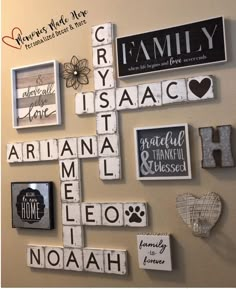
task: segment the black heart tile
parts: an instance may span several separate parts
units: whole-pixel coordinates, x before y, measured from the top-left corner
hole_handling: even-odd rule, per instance
[[[198,97],[201,98],[206,94],[209,89],[211,85],[211,80],[209,78],[205,78],[200,81],[200,82],[194,79],[189,82],[189,87],[193,94],[194,94]]]

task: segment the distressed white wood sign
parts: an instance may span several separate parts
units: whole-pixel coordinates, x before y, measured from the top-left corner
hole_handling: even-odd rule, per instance
[[[36,162],[40,160],[39,143],[38,141],[34,141],[30,142],[23,142],[22,147],[23,162]]]
[[[95,113],[95,99],[94,92],[86,92],[82,93],[77,93],[75,99],[75,113],[79,115],[86,114],[91,114]]]
[[[112,134],[118,132],[118,116],[117,112],[113,111],[109,111],[111,112],[107,112],[97,113],[96,118],[96,126],[97,134]]]
[[[96,158],[98,154],[97,141],[97,136],[87,136],[85,137],[79,137],[78,140],[78,157],[81,158]]]
[[[83,253],[81,249],[65,248],[64,249],[64,268],[63,268],[64,270],[79,271],[83,271],[83,259],[82,255]]]
[[[63,256],[64,252],[63,247],[45,247],[45,268],[52,269],[63,269]]]
[[[115,110],[116,106],[115,101],[115,89],[108,89],[104,90],[96,91],[95,100],[95,108],[96,112],[105,112]]]
[[[64,247],[77,248],[82,248],[84,245],[83,230],[82,226],[63,226],[63,241]]]
[[[157,270],[172,271],[171,251],[170,240],[170,236],[166,234],[163,235],[159,234],[155,234],[149,233],[151,234],[138,234],[137,237],[138,260],[139,264],[139,268],[143,269],[152,270]]]
[[[40,141],[40,159],[41,161],[46,160],[44,161],[51,160],[57,160],[58,158],[58,143],[57,139],[52,139],[48,140],[44,140]]]
[[[162,94],[161,83],[153,83],[149,84],[144,84],[138,85],[138,106],[139,108],[148,107],[161,106],[162,104]]]

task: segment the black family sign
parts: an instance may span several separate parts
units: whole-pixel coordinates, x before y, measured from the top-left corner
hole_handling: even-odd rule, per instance
[[[117,38],[116,47],[117,45],[117,59],[118,75],[120,78],[134,75],[154,72],[178,68],[222,62],[227,61],[225,44],[224,21],[223,17],[218,17],[210,19],[174,27],[123,37]]]

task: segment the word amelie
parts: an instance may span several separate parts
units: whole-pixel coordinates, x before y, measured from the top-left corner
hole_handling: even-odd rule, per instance
[[[125,77],[148,73],[192,66],[202,65],[226,61],[225,35],[224,28],[224,21],[223,17],[218,17],[183,25],[129,36],[122,37],[118,37],[116,42],[117,54],[118,77]]]
[[[144,269],[172,271],[171,253],[170,240],[170,235],[164,234],[165,235],[159,234],[153,234],[137,234],[137,244],[138,254],[139,268]]]
[[[190,153],[189,148],[188,125],[185,124],[145,128],[135,128],[136,146],[136,164],[137,178],[142,180],[159,179],[187,179],[191,178],[191,174]]]
[[[206,194],[199,198],[192,195],[188,193],[177,196],[176,201],[176,207],[179,214],[184,222],[191,228],[193,235],[200,237],[209,237],[210,233],[210,230],[214,227],[218,220],[221,214],[222,209],[222,205],[221,200],[218,194],[212,192]]]
[[[84,249],[74,248],[41,246],[33,245],[28,245],[27,250],[27,266],[34,268],[44,268],[61,270],[84,271],[111,274],[123,275],[127,274],[127,252],[124,250],[103,249],[82,248]]]
[[[115,111],[153,107],[160,106],[173,103],[197,101],[209,99],[214,99],[213,80],[212,76],[201,76],[184,79],[170,80],[159,82],[160,83],[143,84],[136,86],[120,88],[111,88],[107,83],[111,81],[108,79],[108,69],[103,79],[105,87],[100,90],[95,92],[76,93],[75,105],[75,113],[79,115],[84,114],[90,114],[109,111]],[[107,85],[108,89],[104,89]]]
[[[16,128],[22,128],[39,126],[54,125],[60,124],[61,120],[60,93],[60,89],[57,78],[59,73],[59,64],[55,61],[51,61],[23,67],[13,68],[12,71],[12,79],[13,101],[14,108],[13,111],[13,126]]]
[[[53,206],[52,183],[50,182],[45,183],[41,182],[36,182],[32,183],[28,182],[14,182],[11,184],[12,206],[12,228],[23,228],[46,229],[53,229]]]

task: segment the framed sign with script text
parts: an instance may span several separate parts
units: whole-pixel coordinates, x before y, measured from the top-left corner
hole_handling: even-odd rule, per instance
[[[189,142],[188,124],[176,124],[172,125],[155,127],[135,128],[136,161],[136,169],[137,179],[142,180],[152,180],[191,179],[191,168]]]
[[[59,65],[55,60],[51,61],[23,67],[13,68],[11,69],[12,80],[13,113],[13,128],[24,128],[57,125],[61,124],[61,110],[60,97],[59,74]]]
[[[159,30],[121,37],[116,38],[117,60],[118,76],[119,78],[174,69],[200,65],[212,64],[227,61],[227,57],[225,41],[224,17],[217,17],[214,18]]]
[[[12,228],[26,228],[41,229],[45,229],[49,230],[54,228],[53,203],[53,182],[11,182],[12,216]]]

